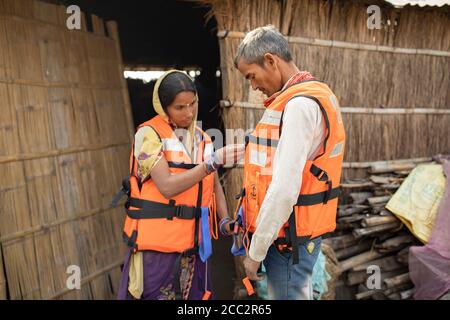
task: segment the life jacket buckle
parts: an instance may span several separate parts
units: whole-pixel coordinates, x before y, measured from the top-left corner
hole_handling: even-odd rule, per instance
[[[197,210],[196,211],[196,207],[191,207],[184,205],[180,205],[176,206],[174,215],[170,217],[169,221],[173,219],[173,217],[176,217],[180,219],[190,219],[195,218]],[[188,215],[188,211],[186,210],[190,210],[192,214]]]

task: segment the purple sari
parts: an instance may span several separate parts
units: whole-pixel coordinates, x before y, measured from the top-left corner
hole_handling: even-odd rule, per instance
[[[143,292],[141,298],[143,300],[175,300],[174,279],[173,271],[175,263],[179,255],[178,253],[166,253],[154,251],[143,251],[143,262],[144,284]],[[184,300],[201,300],[205,292],[205,285],[207,285],[207,290],[212,292],[211,280],[210,261],[203,263],[200,259],[198,255],[181,258],[180,275],[180,283],[182,295]],[[136,299],[128,292],[129,272],[130,261],[133,249],[129,248],[126,254],[119,287],[118,296],[118,300],[131,300]]]

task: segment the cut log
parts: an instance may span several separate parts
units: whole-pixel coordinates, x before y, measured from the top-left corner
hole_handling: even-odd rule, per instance
[[[351,207],[343,208],[339,208],[337,216],[340,217],[352,216],[351,215],[362,213],[370,208],[370,206],[364,205],[352,205]]]
[[[389,211],[386,209],[382,209],[379,213],[380,216],[393,216],[393,214]]]
[[[360,204],[364,203],[367,199],[373,196],[373,193],[371,192],[354,192],[349,194],[353,201],[353,204]]]
[[[409,169],[407,170],[400,170],[394,171],[395,174],[405,176],[405,177],[409,175],[412,170],[413,169]]]
[[[389,230],[395,229],[401,226],[401,222],[392,222],[394,223],[389,223],[372,227],[355,229],[353,231],[353,235],[357,238],[370,235]]]
[[[354,226],[352,224],[344,223],[338,223],[337,222],[335,231],[345,231],[354,229]]]
[[[372,246],[372,242],[370,241],[366,241],[347,248],[344,248],[335,252],[336,256],[338,260],[342,260],[369,250]]]
[[[383,249],[389,249],[398,248],[403,245],[412,243],[413,242],[415,238],[411,235],[409,234],[405,234],[407,235],[400,235],[389,239],[383,242],[382,244],[376,245],[376,248]]]
[[[393,293],[387,296],[389,300],[406,300],[411,298],[415,291],[414,287],[410,289],[398,292]]]
[[[324,243],[331,247],[334,251],[351,246],[357,243],[359,241],[351,234],[347,234],[340,236],[327,238],[323,240],[323,244]]]
[[[368,203],[371,205],[383,204],[388,202],[392,196],[390,195],[386,195],[388,196],[371,197],[367,198]]]
[[[366,284],[366,279],[367,281],[368,277],[372,275],[372,273],[368,273],[366,269],[362,271],[354,272],[348,272],[346,281],[345,283],[350,286],[358,284]],[[386,272],[381,272],[380,277],[380,282],[381,287],[380,290],[385,288],[383,288],[383,283],[384,279],[386,279],[394,277],[406,271],[408,271],[404,268],[402,269]]]
[[[416,165],[417,164],[410,162],[412,163],[387,163],[374,165],[373,164],[369,170],[369,173],[374,174],[396,172],[400,171],[401,172],[408,172],[412,170]]]
[[[373,183],[370,181],[364,180],[366,181],[353,181],[349,180],[349,181],[342,182],[340,186],[343,188],[350,188],[348,189],[357,188],[367,188],[374,187],[374,183]]]
[[[409,289],[413,287],[413,284],[408,282],[407,282],[391,288],[387,289],[386,289],[382,292],[387,296],[388,296],[394,293],[402,291]]]
[[[405,273],[400,275],[399,275],[392,278],[385,279],[384,282],[384,283],[388,289],[405,283],[411,282],[409,275],[409,273]]]
[[[385,184],[381,185],[381,189],[382,188],[386,190],[397,190],[400,186],[400,184],[398,183],[388,183],[390,184]]]
[[[354,215],[341,218],[337,219],[337,222],[340,223],[352,223],[360,221],[366,218],[367,218],[367,216],[363,214],[358,214],[360,215]]]
[[[375,294],[381,290],[369,290],[367,291],[361,292],[356,294],[355,297],[358,300],[362,300],[370,298]]]
[[[407,265],[409,264],[409,247],[407,247],[398,252],[397,256],[397,260],[400,264]]]
[[[391,177],[389,176],[371,175],[369,178],[371,182],[378,184],[387,184],[391,182]]]
[[[371,175],[369,178],[370,181],[374,183],[380,185],[395,184],[399,184],[405,179],[392,175],[386,176],[376,175]]]
[[[403,265],[398,262],[395,255],[391,255],[393,256],[388,256],[383,258],[371,261],[364,264],[362,264],[353,268],[352,271],[358,271],[367,270],[367,269],[370,265],[374,265],[379,266],[382,272],[386,272],[395,270],[399,269],[403,267]]]
[[[386,190],[381,188],[377,188],[373,190],[374,194],[374,197],[388,196],[392,196],[392,194]]]
[[[385,224],[395,222],[399,221],[398,220],[395,216],[391,215],[387,216],[374,216],[366,217],[362,220],[361,225],[364,227],[371,227]]]
[[[374,250],[372,250],[355,256],[345,260],[340,263],[340,268],[342,272],[345,271],[349,270],[359,265],[379,258],[383,256],[384,255]]]

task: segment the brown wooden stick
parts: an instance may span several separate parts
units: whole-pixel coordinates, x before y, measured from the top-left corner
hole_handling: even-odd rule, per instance
[[[414,237],[412,235],[408,234],[406,235],[402,235],[391,238],[385,241],[381,244],[376,246],[378,248],[387,249],[396,248],[402,245],[411,243],[414,241]]]
[[[351,246],[357,243],[357,239],[351,234],[346,234],[346,235],[327,238],[323,240],[323,243],[326,244],[336,251],[337,250]]]
[[[384,231],[390,230],[393,229],[397,228],[402,224],[399,222],[392,222],[394,223],[390,223],[366,228],[361,228],[353,230],[353,235],[357,238],[361,238],[359,237],[370,235]]]
[[[366,228],[390,223],[398,221],[398,220],[395,216],[389,215],[391,216],[375,216],[367,217],[362,220],[361,225]]]
[[[371,197],[367,199],[367,200],[370,205],[374,205],[383,203],[387,203],[389,201],[392,196],[390,195],[387,196]]]
[[[398,285],[410,282],[411,281],[409,275],[409,273],[406,273],[399,275],[392,278],[385,279],[384,282],[384,283],[387,287],[388,288],[392,288]]]
[[[373,260],[379,258],[383,256],[383,254],[377,252],[377,251],[372,250],[367,252],[366,252],[350,258],[345,260],[340,263],[340,270],[343,272],[353,268],[359,265]]]
[[[350,247],[346,248],[344,248],[335,252],[336,256],[337,259],[342,260],[361,253],[366,251],[370,249],[372,245],[372,243],[368,241],[366,241]]]
[[[352,271],[360,271],[365,270],[371,265],[375,265],[379,267],[380,267],[381,271],[390,271],[398,269],[402,267],[403,267],[397,260],[395,255],[391,255],[393,256],[388,256],[383,258],[371,261],[364,264],[362,264],[353,268]]]

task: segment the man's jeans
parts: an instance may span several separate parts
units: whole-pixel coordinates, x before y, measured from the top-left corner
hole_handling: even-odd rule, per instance
[[[274,245],[270,246],[266,257],[263,263],[266,270],[268,293],[269,300],[313,300],[312,277],[312,272],[320,251],[321,241],[321,236],[315,239],[300,245],[299,246],[299,264],[293,265],[292,253],[279,251]]]

